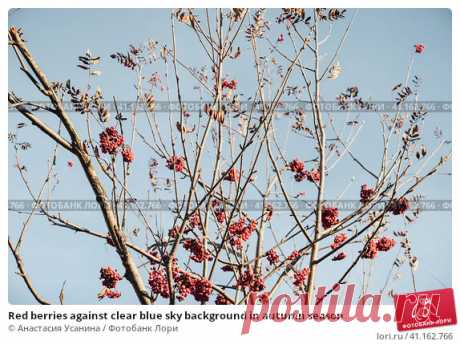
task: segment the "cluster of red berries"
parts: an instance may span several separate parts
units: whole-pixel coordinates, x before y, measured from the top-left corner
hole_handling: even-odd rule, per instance
[[[231,245],[238,248],[241,248],[245,242],[249,239],[252,232],[256,229],[257,223],[255,220],[246,222],[246,218],[240,218],[239,220],[233,223],[229,226],[230,242]]]
[[[423,53],[423,52],[425,48],[426,47],[422,44],[418,43],[419,44],[415,44],[415,52],[420,54]]]
[[[235,90],[237,86],[237,82],[236,80],[226,81],[228,80],[223,80],[222,83],[222,87],[223,89],[227,88],[233,90]]]
[[[122,295],[120,292],[115,290],[118,281],[122,280],[122,276],[115,270],[109,266],[108,267],[100,269],[100,278],[104,287],[101,293],[98,295],[99,299],[106,297],[114,299],[114,298],[118,298]]]
[[[259,275],[253,273],[252,269],[247,269],[241,276],[238,281],[237,285],[243,287],[247,287],[253,292],[259,292],[265,289],[265,283],[262,277]]]
[[[115,288],[118,282],[118,281],[122,280],[122,276],[115,270],[108,266],[108,267],[100,269],[100,278],[102,281],[102,285],[110,289],[111,289]]]
[[[404,213],[409,209],[410,205],[408,200],[404,197],[401,198],[397,200],[393,200],[390,204],[389,207],[389,211],[393,213],[395,215],[400,215]]]
[[[129,147],[125,147],[122,151],[122,155],[124,162],[129,163],[133,162],[134,158],[134,154],[133,150]]]
[[[169,295],[169,290],[166,272],[163,268],[161,268],[157,270],[151,270],[149,273],[148,282],[153,293],[161,295],[164,298],[168,298],[170,294]]]
[[[190,257],[193,261],[198,262],[203,262],[207,260],[212,260],[211,254],[204,247],[202,242],[196,239],[185,239],[183,243],[184,250],[185,249],[190,251],[192,255]]]
[[[188,225],[192,228],[198,229],[202,229],[202,225],[200,215],[198,210],[197,210],[189,217],[188,221]]]
[[[184,300],[187,296],[193,292],[193,290],[195,283],[196,279],[192,277],[188,272],[175,270],[174,269],[173,274],[174,280],[176,288],[178,291],[178,295],[177,297],[179,301],[180,301]]]
[[[377,256],[378,252],[377,245],[375,240],[370,240],[369,242],[364,249],[362,256],[364,258],[369,259],[373,259]]]
[[[294,250],[287,258],[287,259],[292,261],[300,257],[301,255],[299,251],[298,250]]]
[[[275,249],[273,248],[268,251],[267,251],[266,255],[267,259],[271,265],[274,265],[279,262],[279,256]]]
[[[320,181],[320,175],[321,177],[319,170],[315,169],[313,169],[308,173],[307,177],[310,182],[316,182],[316,183]]]
[[[303,171],[294,175],[294,180],[295,178],[296,182],[301,182],[306,179],[311,182],[319,182],[320,180],[320,174],[318,170],[314,169],[310,171]]]
[[[300,182],[306,179],[311,182],[315,182],[316,183],[320,181],[320,173],[317,169],[313,169],[310,171],[304,170],[304,165],[303,161],[300,160],[296,158],[297,159],[295,159],[289,163],[289,169],[293,172],[295,173],[294,178],[297,182]]]
[[[339,233],[334,237],[334,241],[333,242],[330,246],[332,250],[336,249],[342,245],[348,238],[346,234],[344,233]],[[341,252],[332,258],[332,261],[340,261],[346,258],[346,254],[345,252]]]
[[[396,242],[395,240],[384,236],[377,241],[378,240],[371,240],[365,248],[362,256],[368,259],[372,259],[376,257],[378,253],[378,251],[384,251],[384,252],[388,251],[395,246]]]
[[[177,238],[178,235],[180,231],[180,227],[178,226],[174,226],[173,228],[169,229],[168,233],[169,237],[173,238]]]
[[[212,285],[210,281],[204,278],[200,279],[194,280],[194,284],[192,290],[192,294],[197,302],[207,302],[212,292]]]
[[[265,215],[265,219],[266,221],[270,221],[272,219],[273,215],[273,206],[269,204],[269,205],[266,206],[264,214]]]
[[[360,200],[362,203],[366,203],[369,202],[372,197],[374,193],[374,190],[370,188],[369,188],[367,184],[363,184],[361,187],[360,196]]]
[[[294,280],[293,284],[298,287],[299,287],[303,286],[305,281],[309,274],[309,268],[303,268],[303,269],[294,273]]]
[[[341,246],[343,242],[347,240],[348,238],[346,234],[344,233],[338,233],[334,238],[334,240],[332,244],[330,245],[331,249],[335,249]]]
[[[219,224],[223,224],[224,223],[226,219],[226,215],[225,211],[223,207],[221,207],[221,203],[219,200],[213,199],[211,203],[212,208],[213,208],[216,219]]]
[[[100,146],[102,150],[103,153],[114,154],[117,152],[118,148],[122,146],[124,143],[124,139],[122,135],[118,133],[118,131],[113,127],[109,127],[99,134],[100,142]]]
[[[337,208],[327,207],[323,207],[322,210],[321,217],[322,225],[324,229],[327,229],[336,224],[339,222],[338,218],[339,212]]]
[[[194,278],[191,274],[180,269],[177,265],[177,260],[174,258],[172,270],[172,276],[174,283],[174,287],[178,293],[177,300],[182,301],[190,295],[193,295],[196,301],[201,302],[207,302],[212,292],[212,284],[206,278]],[[170,294],[168,285],[167,276],[165,269],[160,267],[156,269],[152,268],[149,274],[148,282],[153,293],[161,296],[164,298],[169,298]]]
[[[296,158],[297,159],[295,159],[289,163],[289,168],[292,172],[299,173],[300,173],[304,171],[304,162]]]
[[[384,236],[378,240],[377,243],[377,249],[380,251],[388,251],[395,246],[396,242],[394,239]]]
[[[254,304],[258,301],[260,301],[262,305],[263,304],[269,304],[270,296],[270,292],[267,291],[253,296],[250,296],[249,300],[246,302],[249,304]]]
[[[101,293],[101,294],[98,295],[99,299],[102,299],[106,297],[112,299],[116,299],[121,297],[121,292],[118,291],[105,288]]]
[[[232,182],[235,182],[239,180],[239,171],[234,167],[227,172],[224,178],[224,180]]]
[[[219,209],[215,211],[215,215],[216,219],[219,224],[223,224],[225,222],[226,218],[226,214],[224,210],[223,209]]]
[[[177,172],[183,172],[185,168],[185,160],[183,157],[174,155],[170,157],[169,157],[166,162],[166,167],[171,170],[175,170]]]
[[[215,303],[217,305],[227,305],[231,304],[231,301],[230,301],[224,296],[220,294],[218,294],[216,298]]]

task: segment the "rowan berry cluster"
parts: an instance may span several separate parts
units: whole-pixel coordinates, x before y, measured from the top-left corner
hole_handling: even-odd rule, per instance
[[[420,54],[423,53],[423,52],[425,48],[426,47],[422,44],[418,43],[419,44],[415,44],[415,52]]]
[[[296,158],[297,159],[295,159],[289,163],[289,167],[291,171],[296,173],[300,173],[304,171],[304,162]]]
[[[218,294],[216,298],[215,303],[217,305],[227,305],[231,304],[231,301],[230,301],[224,296],[220,294]]]
[[[287,259],[292,261],[296,259],[301,256],[300,252],[296,250],[292,251],[290,255],[287,258]]]
[[[305,281],[309,274],[309,268],[303,268],[303,269],[294,273],[294,279],[293,284],[298,287],[300,287],[304,285]]]
[[[169,237],[173,238],[177,238],[178,235],[180,231],[180,227],[178,226],[174,226],[173,228],[169,229],[168,233]]]
[[[239,180],[239,171],[234,167],[227,172],[224,178],[224,180],[232,182],[235,182]]]
[[[229,226],[230,242],[231,245],[237,248],[241,248],[245,242],[249,239],[251,234],[255,230],[257,225],[257,221],[252,221],[248,220],[248,221],[244,218],[240,218],[239,220],[233,223]]]
[[[196,239],[185,239],[183,243],[184,250],[185,249],[190,251],[192,255],[190,257],[193,261],[198,262],[203,262],[207,260],[212,260],[211,254],[204,247],[202,242]]]
[[[221,205],[221,203],[219,200],[215,199],[213,199],[211,203],[211,206],[214,212],[215,217],[217,222],[220,224],[226,223],[225,222],[226,218],[226,214],[224,209]]]
[[[122,135],[118,133],[118,131],[113,127],[109,127],[99,134],[100,142],[100,146],[103,153],[114,154],[117,152],[118,148],[122,146],[124,143],[124,139]]]
[[[264,217],[265,215],[265,221],[270,221],[272,219],[274,210],[273,211],[273,206],[269,204],[265,208]]]
[[[237,82],[236,80],[226,81],[228,80],[223,80],[222,83],[222,87],[223,89],[226,88],[233,90],[235,90],[237,86]]]
[[[215,216],[218,223],[221,224],[225,223],[226,218],[226,214],[224,210],[223,209],[219,209],[215,211]]]
[[[199,211],[196,211],[189,217],[188,221],[188,225],[192,228],[198,229],[202,229],[202,225],[200,216]]]
[[[238,281],[238,286],[245,287],[249,288],[250,291],[257,292],[261,291],[265,288],[265,284],[263,278],[259,275],[253,273],[252,269],[247,269],[241,276]]]
[[[339,222],[338,218],[339,212],[337,208],[328,207],[324,207],[323,206],[321,215],[322,225],[324,229],[327,229],[336,224]]]
[[[168,298],[170,294],[169,295],[169,290],[166,272],[163,268],[161,268],[157,270],[150,270],[148,278],[148,282],[153,293],[161,295],[164,298]]]
[[[99,300],[105,297],[113,299],[121,297],[121,292],[115,290],[118,281],[122,280],[122,276],[115,270],[109,266],[108,267],[100,269],[100,278],[104,287],[100,294],[98,296]]]
[[[183,172],[185,169],[185,160],[183,157],[175,155],[169,157],[166,162],[166,167],[171,170],[175,170],[177,172]]]
[[[102,281],[102,285],[108,288],[108,289],[112,289],[116,287],[118,281],[122,280],[122,276],[115,270],[112,267],[108,266],[108,267],[100,269],[100,278]]]
[[[192,294],[195,285],[196,279],[192,277],[188,272],[175,270],[173,273],[174,280],[177,291],[178,289],[178,294],[177,299],[180,301],[184,300],[188,295]]]
[[[380,251],[388,251],[395,246],[396,242],[394,239],[384,236],[377,241],[377,249]]]
[[[198,279],[194,281],[194,284],[192,288],[192,294],[197,302],[207,302],[212,292],[212,284],[207,279],[203,278],[202,279]]]
[[[295,159],[289,163],[289,169],[293,172],[295,173],[294,178],[297,182],[300,182],[306,179],[311,182],[319,182],[320,180],[320,172],[316,169],[312,169],[311,171],[305,170],[304,162],[296,158],[297,159]]]
[[[212,292],[212,283],[204,278],[198,278],[194,277],[189,273],[179,268],[177,264],[177,259],[173,259],[172,275],[174,286],[174,290],[177,291],[177,300],[182,301],[190,295],[193,295],[196,301],[201,302],[207,302]],[[153,266],[149,274],[148,282],[153,294],[159,295],[164,298],[169,298],[170,296],[166,271],[163,267],[159,267],[155,268]]]
[[[377,256],[378,252],[377,245],[375,240],[370,240],[368,244],[365,247],[363,252],[362,257],[368,259],[373,259]]]
[[[134,154],[133,150],[129,147],[125,147],[122,152],[122,155],[124,162],[129,163],[133,162],[134,158]]]
[[[409,209],[410,205],[408,200],[404,197],[401,198],[396,200],[394,200],[392,201],[389,206],[389,211],[393,213],[395,215],[399,215],[403,214]]]
[[[112,299],[116,299],[121,297],[121,292],[114,290],[108,289],[104,289],[104,290],[100,296],[99,294],[99,298],[101,299],[105,297]]]
[[[271,265],[274,265],[279,262],[279,256],[275,249],[274,250],[273,248],[268,251],[267,251],[266,255],[267,259]]]
[[[334,240],[332,244],[330,245],[331,249],[335,249],[341,246],[343,242],[347,240],[348,238],[346,234],[344,233],[338,233],[334,238]]]
[[[366,203],[369,202],[372,197],[374,193],[374,190],[370,188],[369,188],[367,184],[363,184],[361,187],[360,196],[360,200],[362,203]]]

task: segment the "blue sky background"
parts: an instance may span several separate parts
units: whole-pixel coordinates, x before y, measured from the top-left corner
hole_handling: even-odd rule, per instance
[[[451,14],[449,10],[417,9],[360,10],[339,59],[344,71],[337,80],[323,82],[322,95],[325,100],[332,100],[349,86],[358,85],[362,97],[377,100],[392,100],[391,87],[404,80],[414,43],[422,42],[426,47],[425,53],[415,57],[414,72],[423,79],[419,99],[430,101],[451,101]],[[75,86],[84,87],[87,80],[85,73],[76,67],[77,58],[89,48],[94,54],[102,57],[101,74],[92,85],[100,86],[106,99],[134,100],[135,73],[126,70],[108,57],[115,51],[126,51],[129,44],[141,44],[149,39],[170,45],[169,11],[148,9],[120,10],[99,9],[49,10],[27,9],[10,12],[9,23],[22,28],[30,49],[50,80],[64,81],[70,78]],[[95,239],[50,226],[45,220],[35,216],[23,249],[25,264],[38,291],[53,302],[57,302],[62,282],[66,280],[65,303],[73,304],[112,303],[108,301],[97,302],[96,295],[100,291],[99,268],[110,264],[121,269],[121,265],[109,246]],[[390,232],[404,228],[409,230],[414,252],[421,262],[416,274],[417,288],[423,290],[451,286],[451,212],[424,212],[418,222],[405,226],[398,218],[388,226]],[[20,131],[19,140],[31,141],[33,147],[21,156],[36,192],[46,172],[46,160],[53,146],[36,130],[30,125]],[[60,182],[54,193],[54,198],[71,199],[93,198],[78,164],[70,170],[66,163],[70,156],[61,150],[58,158],[57,171]],[[360,184],[372,182],[346,158],[328,175],[326,198],[336,198],[354,175],[356,179],[344,196],[345,200],[358,198]],[[358,118],[367,123],[353,147],[354,154],[375,169],[379,162],[380,142],[379,125],[375,115],[363,113]],[[166,193],[154,193],[148,182],[148,161],[153,155],[138,141],[130,182],[131,189],[138,199],[168,197]],[[254,66],[250,61],[251,47],[241,38],[242,58],[229,63],[225,70],[230,77],[238,80],[242,100],[250,96],[255,84]],[[178,55],[188,65],[199,67],[206,63],[194,36],[178,25]],[[451,199],[451,177],[449,164],[418,191],[429,199]],[[445,138],[451,138],[451,113],[433,113],[423,124],[424,142],[429,152],[439,143],[432,133],[436,127],[442,128]],[[9,50],[9,88],[20,97],[37,100],[41,98],[17,68],[17,60]],[[314,149],[302,139],[285,131],[288,121],[281,119],[276,122],[281,142],[287,135],[287,157],[311,158]],[[15,263],[9,253],[9,301],[15,304],[35,303],[21,278],[15,274]],[[398,252],[397,248],[380,256],[374,263],[374,276],[368,291],[379,291]],[[318,282],[328,285],[346,269],[358,250],[348,249],[349,258],[342,262],[326,265],[319,272]],[[10,148],[9,167],[9,199],[29,198],[14,166],[14,154]],[[68,218],[105,233],[102,216],[96,212],[71,212]],[[347,22],[340,22],[323,52],[327,62]],[[193,89],[197,82],[185,76],[181,81],[185,100],[197,99],[197,94]],[[119,285],[123,295],[116,303],[128,304],[137,303],[137,299],[125,281]],[[24,218],[9,212],[9,233],[14,239]],[[171,217],[164,213],[150,215],[152,223],[167,231]],[[394,287],[398,291],[411,290],[410,271],[403,269],[401,278]],[[280,229],[293,222],[285,213],[272,223],[273,230]],[[302,190],[312,197],[313,189],[289,182],[287,184],[292,193]],[[8,117],[10,131],[23,119],[16,113],[10,112]],[[269,35],[273,41],[284,31],[284,26],[273,24]],[[348,281],[360,282],[362,271],[359,265]],[[150,72],[165,72],[161,62],[148,67]],[[279,11],[270,9],[267,16],[273,22]],[[160,160],[159,176],[167,176],[167,172]],[[81,115],[72,114],[77,124],[81,125]],[[39,113],[48,121],[54,122],[49,114]],[[138,222],[133,216],[129,225],[134,228]],[[163,128],[167,130],[168,118],[164,116]],[[295,76],[289,85],[301,82]],[[265,165],[261,162],[261,181]],[[303,244],[299,238],[295,245],[299,247]],[[146,122],[140,117],[139,128]],[[307,55],[303,60],[307,65],[309,60]],[[166,96],[157,93],[158,100]],[[168,83],[173,88],[173,78]]]

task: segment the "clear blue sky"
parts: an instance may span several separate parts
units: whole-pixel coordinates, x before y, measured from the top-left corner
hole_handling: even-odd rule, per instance
[[[361,96],[378,100],[392,100],[391,87],[403,81],[414,44],[421,42],[426,46],[426,51],[415,59],[414,71],[423,81],[419,99],[433,101],[451,101],[451,13],[447,10],[360,10],[339,59],[345,71],[337,80],[323,83],[323,99],[333,100],[338,93],[353,85],[359,86]],[[110,53],[127,50],[129,44],[141,44],[149,39],[170,45],[169,11],[148,9],[126,10],[93,9],[89,10],[49,10],[25,9],[10,13],[9,24],[22,28],[30,49],[50,80],[64,81],[70,78],[75,86],[85,87],[86,74],[76,67],[77,57],[89,49],[103,59],[100,67],[102,74],[93,85],[101,87],[107,100],[113,96],[125,100],[135,99],[135,74],[124,69],[109,58]],[[96,303],[96,295],[99,291],[98,271],[101,266],[111,265],[121,269],[121,265],[109,246],[101,244],[100,240],[50,226],[47,222],[35,217],[23,248],[25,264],[38,291],[53,302],[57,302],[62,282],[66,280],[65,303],[74,304]],[[421,261],[416,275],[418,290],[451,287],[451,212],[424,212],[416,224],[405,226],[410,232],[414,253]],[[51,149],[50,143],[30,125],[21,131],[20,140],[30,141],[33,148],[23,154],[23,162],[28,168],[35,191],[46,173],[45,161]],[[70,169],[65,165],[70,156],[61,151],[57,165],[60,182],[54,193],[54,198],[71,199],[91,199],[92,195],[78,166]],[[354,175],[356,179],[344,197],[351,199],[357,198],[360,184],[370,182],[347,158],[328,176],[326,197],[335,198]],[[379,150],[377,117],[361,113],[360,120],[366,121],[366,125],[353,147],[354,153],[371,166],[377,166],[376,154]],[[248,43],[241,39],[242,58],[228,65],[227,74],[239,81],[239,88],[248,98],[255,82],[255,75],[252,64],[246,58],[251,53]],[[136,158],[130,184],[138,199],[147,198],[147,191],[152,195],[148,182],[148,161],[153,154],[140,144],[136,148]],[[199,67],[205,63],[194,36],[178,28],[178,55],[188,64]],[[424,142],[429,151],[438,144],[432,133],[436,127],[441,127],[446,138],[451,137],[451,113],[434,113],[423,123]],[[419,190],[428,199],[451,199],[451,177],[445,174],[451,171],[449,163],[442,171],[442,175],[434,177]],[[40,99],[18,68],[14,54],[9,51],[9,89],[24,98]],[[15,304],[34,303],[21,278],[14,274],[16,267],[10,254],[9,267],[9,301]],[[374,277],[368,291],[378,290],[382,285],[390,264],[398,253],[395,249],[375,260]],[[14,167],[14,157],[10,148],[9,167],[9,199],[27,198],[27,194]],[[287,156],[308,159],[314,150],[293,134],[288,137]],[[73,212],[69,218],[103,232],[104,224],[101,214]],[[349,265],[350,259],[319,271],[319,281],[329,285]],[[122,282],[120,286],[123,296],[117,303],[137,303],[137,299],[126,283]],[[337,26],[325,51],[326,61],[345,27],[342,23]],[[9,232],[14,238],[24,217],[9,212]],[[197,83],[189,78],[183,78],[185,99],[197,99],[192,87]],[[411,285],[409,272],[404,269],[402,278],[396,286],[399,291],[408,291]],[[166,232],[171,217],[164,215],[152,215],[151,222],[161,221]],[[9,128],[14,129],[17,123],[24,120],[16,113],[9,113]],[[269,34],[274,41],[284,28],[274,23]],[[348,281],[360,281],[361,269],[360,265]],[[272,227],[283,227],[288,217],[280,216]],[[390,233],[403,227],[400,221],[389,224]],[[278,10],[269,10],[268,17],[272,19],[278,15]],[[160,64],[156,64],[150,68],[163,74]],[[292,184],[288,187],[293,192],[299,185]],[[160,175],[167,176],[166,170],[160,167]],[[52,116],[40,113],[47,121]],[[350,249],[348,254],[352,257],[357,253]],[[167,116],[161,125],[167,128]],[[131,219],[132,227],[136,226],[136,219]]]

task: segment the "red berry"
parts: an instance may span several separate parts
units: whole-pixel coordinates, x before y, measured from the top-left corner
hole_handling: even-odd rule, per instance
[[[323,206],[321,215],[322,225],[324,229],[327,229],[336,224],[339,222],[338,217],[339,212],[337,208],[328,207],[324,207]]]
[[[171,170],[175,170],[177,172],[183,172],[185,168],[185,160],[183,157],[174,155],[167,159],[166,166],[167,168]]]
[[[385,251],[385,252],[393,248],[396,243],[396,242],[394,239],[387,237],[384,236],[377,241],[377,249],[380,251]]]
[[[131,163],[134,159],[134,153],[131,148],[127,147],[123,149],[122,154],[122,155],[124,162]]]
[[[227,172],[227,173],[224,178],[224,180],[232,182],[235,182],[239,180],[239,171],[234,167]]]
[[[274,250],[273,248],[268,251],[267,251],[266,255],[267,259],[271,265],[274,265],[279,262],[279,256],[275,249]]]
[[[420,54],[423,53],[423,52],[425,48],[426,47],[422,44],[419,43],[415,45],[415,52]]]
[[[108,289],[112,289],[116,287],[118,281],[122,280],[122,278],[120,274],[109,266],[108,267],[100,269],[100,278],[102,281],[102,285],[108,288]]]
[[[347,240],[348,237],[347,236],[345,233],[340,233],[336,235],[334,239],[334,242],[330,245],[331,249],[335,249],[341,246],[343,242]]]
[[[124,141],[124,139],[122,135],[118,133],[118,131],[113,127],[109,127],[99,134],[100,141],[100,145],[103,153],[114,154],[116,153],[117,149],[123,145]]]
[[[292,172],[300,173],[303,172],[304,168],[304,164],[303,161],[300,160],[296,158],[297,159],[295,159],[289,163],[289,167]]]
[[[364,249],[362,256],[364,258],[369,259],[373,259],[377,256],[378,252],[377,245],[375,240],[370,240],[369,242]]]

